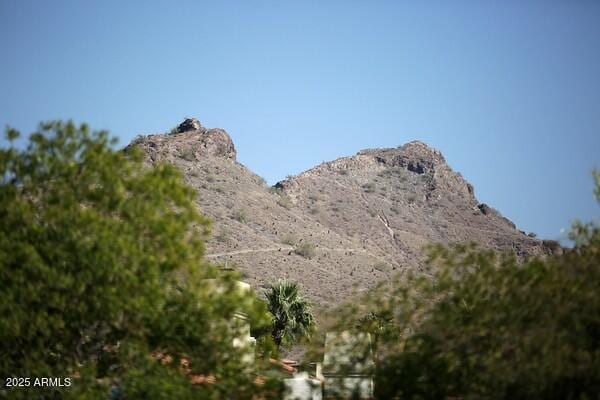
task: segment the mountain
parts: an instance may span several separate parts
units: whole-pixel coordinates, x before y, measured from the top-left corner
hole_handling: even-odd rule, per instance
[[[547,243],[528,236],[494,209],[477,201],[473,186],[451,169],[440,152],[419,141],[413,141],[397,148],[361,150],[355,155],[324,163],[269,187],[262,178],[237,162],[234,143],[224,129],[207,129],[194,119],[188,119],[171,133],[141,136],[131,143],[143,150],[148,163],[169,162],[182,171],[187,182],[198,191],[197,203],[202,212],[213,220],[213,234],[207,245],[207,258],[240,269],[246,281],[257,288],[282,278],[302,283],[306,296],[321,305],[338,304],[352,294],[354,285],[360,290],[367,289],[397,273],[412,271],[428,274],[422,251],[423,245],[433,242],[476,242],[486,247],[501,250],[511,249],[520,257],[546,254],[552,251]]]

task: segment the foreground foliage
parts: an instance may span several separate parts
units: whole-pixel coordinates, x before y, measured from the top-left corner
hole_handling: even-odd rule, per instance
[[[106,132],[93,132],[85,125],[77,126],[72,123],[51,122],[40,126],[39,131],[31,135],[28,147],[24,151],[11,147],[0,150],[0,364],[0,377],[70,377],[73,385],[65,388],[1,388],[0,398],[109,398],[135,399],[250,398],[255,394],[269,395],[278,393],[264,373],[262,387],[254,384],[258,370],[250,371],[240,360],[240,349],[232,345],[241,328],[235,323],[234,314],[241,311],[258,327],[271,324],[265,308],[252,293],[235,290],[234,279],[219,276],[216,269],[203,260],[205,238],[209,231],[209,221],[199,214],[194,204],[195,192],[183,184],[180,173],[166,164],[144,169],[141,156],[133,149],[127,154],[112,149],[113,142]],[[19,133],[9,128],[6,135],[10,141]],[[201,381],[208,379],[212,384],[191,384],[193,377]]]
[[[429,248],[429,262],[435,272],[433,278],[405,277],[372,291],[359,306],[339,310],[338,329],[346,329],[352,325],[355,329],[370,332],[374,340],[376,366],[374,371],[376,398],[427,399],[453,398],[476,399],[593,399],[600,393],[600,229],[593,223],[576,223],[571,236],[577,246],[562,255],[519,262],[510,254],[499,255],[470,245],[434,246]],[[600,195],[599,177],[596,173],[596,196]]]

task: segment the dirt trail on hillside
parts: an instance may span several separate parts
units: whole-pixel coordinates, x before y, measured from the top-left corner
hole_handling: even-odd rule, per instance
[[[244,254],[265,252],[286,251],[293,251],[295,247],[287,246],[282,246],[278,247],[275,247],[259,249],[246,249],[228,252],[217,253],[209,254],[205,255],[206,258],[215,258],[227,256],[237,255]],[[381,258],[368,252],[364,249],[350,248],[329,248],[320,246],[316,250],[323,251],[348,252],[364,253],[374,258]]]

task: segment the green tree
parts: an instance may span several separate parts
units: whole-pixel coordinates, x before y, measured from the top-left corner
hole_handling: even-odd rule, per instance
[[[269,324],[268,312],[252,293],[235,290],[234,278],[219,275],[218,271],[203,259],[205,240],[209,232],[209,221],[199,213],[194,203],[195,192],[184,184],[180,173],[170,165],[144,167],[141,154],[133,147],[126,152],[113,150],[114,141],[105,131],[93,132],[85,125],[50,121],[31,135],[27,149],[21,150],[11,147],[0,149],[0,352],[0,377],[68,377],[72,379],[71,387],[56,389],[2,387],[0,398],[106,398],[111,391],[126,399],[217,398],[251,398],[254,393],[276,393],[270,381],[260,387],[254,384],[255,375],[246,371],[239,361],[241,349],[232,345],[241,328],[234,317],[241,310],[258,326]],[[193,385],[190,378],[194,376],[214,376],[213,385]],[[7,138],[11,141],[19,135],[14,129],[7,129]],[[160,360],[157,354],[169,355]]]
[[[299,284],[285,281],[280,281],[269,287],[266,296],[268,309],[273,316],[271,334],[274,341],[277,346],[293,344],[301,338],[310,338],[311,333],[315,326],[315,319],[312,313],[310,303],[302,298],[299,293],[300,289]]]
[[[600,390],[600,270],[600,229],[596,223],[576,223],[572,232],[575,248],[565,250],[564,254],[530,259],[520,262],[511,254],[498,254],[472,245],[432,246],[427,250],[434,277],[409,276],[381,285],[356,305],[337,310],[339,318],[338,330],[354,323],[361,330],[378,332],[378,357],[374,372],[377,398],[427,399],[449,398],[480,399],[596,399]],[[366,312],[385,317],[385,325],[380,325],[380,318],[356,318]],[[596,196],[600,195],[600,184],[596,175],[597,183]]]

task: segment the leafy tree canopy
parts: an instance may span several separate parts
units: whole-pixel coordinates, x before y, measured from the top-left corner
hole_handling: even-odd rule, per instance
[[[199,213],[194,203],[195,192],[185,185],[179,172],[168,165],[144,166],[142,156],[133,148],[127,153],[113,149],[114,140],[104,131],[91,131],[87,125],[58,122],[43,123],[30,137],[28,147],[22,151],[11,147],[0,149],[0,352],[0,377],[71,377],[72,387],[53,390],[36,388],[0,389],[0,397],[20,398],[106,398],[110,395],[122,399],[249,398],[256,393],[277,393],[267,376],[260,377],[266,384],[256,386],[256,376],[240,360],[240,349],[232,345],[241,328],[233,315],[243,311],[254,325],[263,326],[270,324],[266,309],[251,292],[236,291],[234,279],[222,276],[203,259],[205,239],[209,232],[209,221]],[[208,376],[213,384],[192,385],[194,376],[199,381]],[[6,136],[10,141],[19,136],[17,130],[7,129]]]

